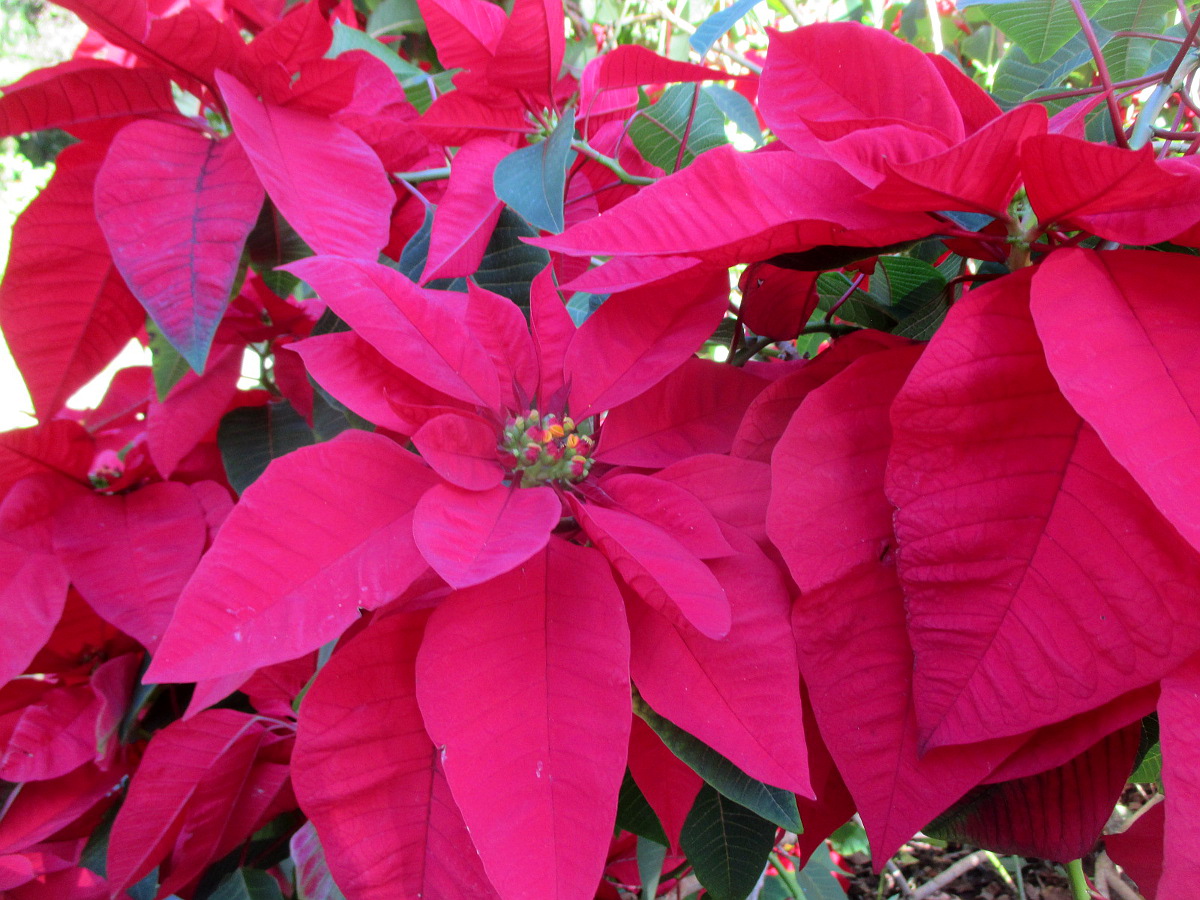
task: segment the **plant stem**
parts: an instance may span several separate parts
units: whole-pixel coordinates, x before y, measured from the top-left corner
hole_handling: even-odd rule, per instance
[[[773,851],[770,855],[772,861],[778,873],[779,878],[795,900],[806,900],[806,896],[798,881],[793,873],[785,868],[785,862],[780,853]]]
[[[1076,859],[1067,864],[1066,871],[1070,881],[1074,900],[1091,900],[1092,895],[1087,885],[1087,880],[1083,871],[1081,859]]]
[[[656,179],[645,176],[638,176],[627,172],[617,159],[608,156],[596,150],[585,142],[577,139],[572,141],[571,145],[573,149],[609,169],[623,182],[627,184],[643,186],[655,183]]]
[[[1103,88],[1106,102],[1118,145],[1127,149],[1129,145],[1126,138],[1121,113],[1114,94],[1114,88],[1103,53],[1091,23],[1082,4],[1082,0],[1071,0],[1072,6],[1094,59]]]
[[[392,173],[395,178],[410,184],[417,184],[446,179],[450,176],[451,168],[447,166],[409,172],[400,172]]]

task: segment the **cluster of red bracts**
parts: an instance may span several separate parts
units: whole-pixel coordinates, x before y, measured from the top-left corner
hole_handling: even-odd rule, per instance
[[[1086,142],[1080,110],[1001,109],[953,65],[865,27],[826,24],[774,36],[757,101],[778,141],[750,154],[722,146],[640,190],[591,158],[572,162],[564,190],[565,231],[533,240],[551,254],[530,286],[528,311],[472,281],[463,293],[421,286],[377,259],[397,257],[437,202],[422,283],[476,272],[501,211],[492,175],[523,143],[529,117],[577,95],[580,133],[628,174],[659,175],[622,136],[642,85],[720,75],[626,47],[564,77],[561,4],[518,0],[510,17],[483,0],[421,0],[442,63],[463,69],[456,86],[420,114],[381,58],[357,50],[326,59],[335,21],[357,25],[351,4],[283,10],[238,1],[160,14],[134,2],[66,3],[137,66],[79,59],[8,88],[0,104],[6,131],[64,126],[81,138],[18,225],[0,315],[42,423],[0,436],[0,778],[13,783],[0,808],[0,888],[14,898],[117,896],[148,875],[165,894],[194,895],[224,857],[267,870],[289,852],[303,878],[332,876],[350,900],[415,896],[585,899],[631,881],[626,849],[612,831],[626,771],[662,824],[670,872],[702,781],[646,723],[648,708],[767,786],[797,797],[804,858],[857,809],[879,864],[930,821],[996,849],[1068,861],[1091,850],[1131,770],[1143,717],[1158,709],[1168,797],[1147,865],[1162,897],[1184,896],[1200,857],[1200,761],[1190,736],[1200,718],[1200,441],[1195,258],[1141,249],[1078,249],[1082,234],[1127,244],[1200,243],[1200,173],[1193,157],[1170,160]],[[864,329],[834,340],[812,359],[723,365],[696,354],[728,316],[730,265],[747,263],[741,324],[779,342],[794,339],[811,315],[823,252],[850,247],[864,255],[923,238],[1012,270],[961,295],[929,343]],[[243,409],[279,416],[283,397],[311,443],[277,458],[235,499],[218,434]],[[197,371],[161,386],[159,365],[120,372],[99,408],[76,414],[64,402],[142,328],[145,313]],[[386,173],[441,165],[456,146],[449,183],[415,197]],[[271,349],[272,390],[238,390],[243,351],[250,344]],[[329,397],[368,423],[324,440],[315,413]],[[286,221],[317,254],[294,262],[261,246]],[[232,127],[220,135],[174,108],[172,82]],[[566,304],[584,289],[611,294],[578,328]],[[871,83],[845,59],[874,59],[896,90]],[[318,295],[302,304],[274,292],[290,276]],[[83,847],[108,828],[104,876]],[[951,224],[958,210],[993,218],[979,233]],[[272,264],[238,280],[243,247]],[[326,309],[350,330],[314,327]]]

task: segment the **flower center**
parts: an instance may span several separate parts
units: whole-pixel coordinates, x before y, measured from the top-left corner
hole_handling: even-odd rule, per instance
[[[576,423],[569,416],[541,415],[537,409],[531,409],[521,415],[508,418],[499,448],[502,461],[507,464],[514,476],[520,472],[522,487],[540,486],[555,481],[566,483],[578,482],[586,477],[593,462],[591,455],[595,445],[591,437],[577,433]]]

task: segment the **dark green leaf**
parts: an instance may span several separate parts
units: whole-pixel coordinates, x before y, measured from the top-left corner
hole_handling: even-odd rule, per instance
[[[312,430],[314,442],[324,442],[351,428],[361,430],[374,431],[374,424],[350,410],[314,383],[313,423]]]
[[[142,676],[148,668],[150,660],[148,656],[142,661],[134,688],[119,726],[118,733],[120,741],[124,744],[132,743],[137,736],[137,730],[144,717],[144,713],[150,704],[157,696],[160,689],[159,685],[143,683]]]
[[[923,307],[928,301],[939,296],[945,287],[946,279],[934,266],[920,259],[901,256],[881,257],[872,282],[873,292],[902,316]]]
[[[549,255],[547,251],[524,242],[522,238],[537,236],[537,231],[511,210],[504,208],[487,246],[484,256],[473,277],[478,285],[506,297],[524,309],[528,310],[530,285],[535,276],[549,264]]]
[[[152,373],[158,402],[164,401],[172,389],[191,368],[187,361],[163,334],[153,320],[148,318],[146,324],[146,329],[150,339],[150,347],[152,362]]]
[[[689,40],[690,46],[702,57],[706,56],[713,44],[756,6],[762,0],[738,0],[733,5],[716,12],[703,22]]]
[[[269,198],[264,204],[255,225],[247,239],[246,248],[250,265],[272,291],[280,296],[287,296],[292,293],[300,280],[286,271],[280,271],[276,268],[313,255],[313,251],[279,213]]]
[[[1135,760],[1134,770],[1129,779],[1133,783],[1148,783],[1161,781],[1162,755],[1159,737],[1159,723],[1157,713],[1153,713],[1142,720],[1142,732],[1138,751]]]
[[[209,896],[208,900],[283,900],[283,896],[276,880],[262,870],[241,868],[227,876]]]
[[[683,825],[680,840],[681,847],[692,865],[697,878],[715,900],[744,900],[756,885],[774,845],[777,831],[775,824],[726,797],[709,785],[704,785]]]
[[[106,878],[107,857],[109,844],[113,823],[119,809],[119,805],[113,805],[105,813],[102,819],[93,829],[88,839],[79,861],[79,866],[86,869],[103,878]]]
[[[574,113],[569,111],[559,121],[553,131],[544,141],[523,147],[504,157],[496,166],[493,179],[496,196],[537,228],[559,234],[564,228],[564,201],[566,169],[573,154],[571,143],[574,136]]]
[[[158,890],[158,868],[156,867],[138,882],[127,889],[128,900],[154,900]]]
[[[842,320],[881,331],[891,331],[898,319],[894,313],[886,309],[886,305],[877,295],[856,288],[833,314]],[[853,280],[842,272],[826,272],[819,276],[816,284],[818,295],[818,311],[829,313],[850,288]]]
[[[427,29],[416,0],[384,0],[368,15],[366,31],[372,37],[386,35],[416,33],[425,33]]]
[[[509,299],[524,309],[528,309],[530,284],[534,277],[549,263],[549,254],[544,250],[526,243],[521,238],[537,236],[538,232],[512,210],[503,208],[480,265],[473,277],[477,284]],[[403,249],[400,260],[392,266],[411,280],[416,281],[425,267],[433,218],[428,213],[422,226]],[[427,285],[431,288],[446,290],[467,291],[466,278],[435,279]]]
[[[640,697],[634,696],[634,711],[649,725],[672,752],[723,795],[779,826],[797,833],[802,832],[802,826],[794,794],[780,788],[766,785],[752,778],[715,750],[656,713]]]
[[[762,146],[764,138],[754,107],[743,95],[721,84],[707,84],[702,89],[716,104],[726,118],[742,132],[754,140],[757,146]]]
[[[301,447],[313,444],[315,440],[313,433],[303,418],[294,410],[289,402],[283,400],[256,407],[245,407],[232,410],[222,418],[218,428],[218,444],[230,485],[240,494],[264,472],[271,461]]]
[[[688,165],[702,152],[727,143],[724,127],[726,117],[711,96],[699,89],[699,85],[679,84],[668,88],[657,102],[647,110],[639,112],[629,123],[629,134],[638,150],[647,161],[669,173]],[[686,134],[686,146],[681,155],[680,150]]]
[[[1080,24],[1075,14],[1070,0],[1021,0],[1018,2],[988,5],[985,14],[1004,34],[1023,49],[1031,62],[1036,64],[1048,59],[1073,37],[1080,33]],[[1105,0],[1083,0],[1083,9],[1090,16],[1104,5]]]
[[[657,816],[627,769],[620,789],[616,821],[618,829],[632,833],[657,843],[665,847],[668,843],[664,830]]]

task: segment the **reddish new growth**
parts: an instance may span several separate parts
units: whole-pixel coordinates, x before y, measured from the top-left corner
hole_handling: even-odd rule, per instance
[[[506,423],[499,449],[502,462],[508,466],[514,478],[520,473],[520,487],[536,487],[555,482],[577,482],[586,477],[591,468],[594,443],[590,437],[577,433],[577,425],[571,417],[548,414],[543,418],[537,409],[530,409],[520,416],[510,417]]]

